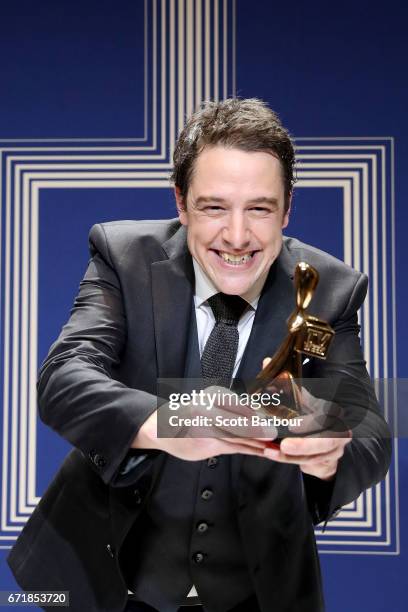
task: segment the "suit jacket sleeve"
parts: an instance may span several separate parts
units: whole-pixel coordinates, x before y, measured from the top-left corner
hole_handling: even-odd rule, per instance
[[[355,285],[349,301],[342,315],[333,325],[336,333],[326,361],[317,360],[313,375],[322,379],[329,379],[332,387],[336,389],[335,400],[344,410],[343,417],[347,426],[352,432],[352,440],[345,448],[344,456],[340,459],[337,472],[333,481],[325,482],[309,475],[303,474],[305,488],[308,505],[315,523],[325,521],[325,525],[330,518],[336,515],[342,506],[357,498],[361,492],[375,484],[385,477],[390,464],[391,454],[391,442],[389,429],[380,413],[380,409],[371,380],[367,371],[360,344],[357,312],[365,298],[367,287],[367,276],[360,275]]]
[[[129,457],[128,450],[141,425],[157,407],[157,397],[147,392],[129,387],[117,380],[112,375],[119,362],[126,339],[127,329],[119,280],[111,264],[103,226],[95,226],[90,233],[91,257],[68,321],[64,326],[59,337],[51,347],[49,353],[40,370],[37,387],[40,416],[43,421],[80,450],[106,483],[115,484],[123,460]]]

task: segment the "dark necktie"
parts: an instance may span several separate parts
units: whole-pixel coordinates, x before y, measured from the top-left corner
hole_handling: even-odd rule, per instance
[[[235,295],[228,295],[219,293],[208,299],[208,303],[212,309],[216,322],[214,327],[206,343],[201,359],[201,366],[203,378],[212,380],[212,384],[220,384],[229,387],[230,385],[235,363],[238,348],[239,338],[239,333],[237,327],[240,318],[248,304],[243,298]]]

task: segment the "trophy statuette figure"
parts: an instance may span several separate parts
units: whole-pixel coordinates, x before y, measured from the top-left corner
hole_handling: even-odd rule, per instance
[[[260,371],[255,380],[251,393],[266,393],[276,388],[285,400],[284,405],[274,406],[263,406],[260,410],[267,416],[275,415],[284,418],[298,417],[301,412],[300,390],[297,384],[302,375],[302,355],[325,359],[335,332],[327,322],[309,314],[306,311],[310,304],[319,280],[319,275],[316,269],[305,262],[301,262],[296,265],[294,280],[296,295],[296,307],[287,320],[288,334],[266,366]]]

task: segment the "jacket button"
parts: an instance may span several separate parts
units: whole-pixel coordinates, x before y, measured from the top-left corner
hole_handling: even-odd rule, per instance
[[[200,533],[205,533],[208,529],[209,527],[207,523],[205,522],[199,522],[197,526],[197,531]]]
[[[142,502],[142,498],[139,489],[134,489],[133,492],[134,501],[136,504],[140,504]]]
[[[210,457],[207,461],[207,466],[210,468],[215,468],[218,463],[218,458],[216,457]]]
[[[103,468],[106,464],[106,460],[104,456],[100,454],[98,454],[96,450],[93,449],[89,451],[88,455],[91,460],[98,468]]]
[[[210,500],[213,495],[213,491],[210,489],[204,489],[201,493],[201,498],[204,500]]]
[[[197,552],[193,554],[192,558],[195,563],[198,564],[202,563],[204,560],[204,554],[201,552]]]
[[[102,455],[98,454],[96,454],[93,459],[95,465],[99,468],[103,468],[106,464],[106,460]]]

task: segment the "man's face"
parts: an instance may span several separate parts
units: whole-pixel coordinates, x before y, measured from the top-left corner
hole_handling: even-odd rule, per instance
[[[284,187],[280,161],[268,152],[249,152],[217,146],[205,148],[197,158],[192,180],[185,203],[176,188],[176,196],[180,220],[187,228],[188,249],[218,290],[224,293],[245,296],[254,285],[261,288],[271,266],[281,250],[282,242],[282,230],[288,223],[289,213],[284,214]]]

